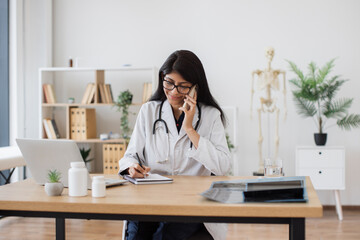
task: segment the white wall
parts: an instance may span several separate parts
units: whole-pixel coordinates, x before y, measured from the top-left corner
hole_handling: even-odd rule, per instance
[[[360,1],[352,0],[310,0],[298,1],[278,0],[236,1],[226,0],[218,1],[194,0],[180,1],[158,0],[154,1],[114,0],[101,1],[91,0],[53,0],[53,66],[66,66],[69,56],[81,58],[78,66],[120,66],[124,64],[160,66],[169,54],[178,49],[188,49],[194,51],[203,62],[212,92],[222,106],[237,106],[239,111],[239,129],[238,142],[239,170],[240,175],[249,175],[257,169],[258,159],[257,137],[258,133],[258,122],[249,120],[251,72],[256,69],[263,69],[267,66],[264,54],[265,47],[272,46],[276,49],[273,67],[288,70],[288,79],[294,76],[288,69],[285,59],[294,60],[303,70],[312,59],[320,65],[337,56],[334,72],[349,80],[339,92],[338,97],[355,97],[351,111],[360,113],[360,101],[358,93],[360,86],[358,66],[360,66]],[[284,160],[284,168],[286,175],[294,175],[295,147],[299,145],[314,145],[313,134],[317,129],[311,119],[304,120],[296,114],[289,89],[287,98],[288,110],[287,122],[280,122],[280,154]],[[342,202],[346,205],[360,205],[360,188],[356,186],[360,180],[360,176],[357,172],[360,167],[359,151],[360,129],[345,133],[334,126],[328,130],[328,145],[344,145],[346,149],[346,191],[341,192]],[[334,204],[333,196],[328,192],[321,192],[320,197],[324,204]],[[29,88],[27,92],[34,102],[36,90]],[[28,104],[27,111],[34,111],[35,104]],[[37,123],[32,121],[34,129]]]

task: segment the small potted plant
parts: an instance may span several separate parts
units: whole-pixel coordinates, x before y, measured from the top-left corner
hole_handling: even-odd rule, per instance
[[[94,159],[92,158],[88,159],[89,155],[91,151],[91,148],[87,149],[87,150],[84,148],[80,148],[80,152],[83,160],[88,169],[89,169],[88,163],[92,161]]]
[[[61,173],[55,169],[56,170],[49,170],[48,175],[48,182],[45,183],[45,192],[50,196],[59,196],[62,194],[63,188],[64,188],[62,183],[60,181],[61,177]]]
[[[325,133],[325,124],[331,119],[335,119],[336,122],[333,125],[337,124],[341,129],[349,130],[360,126],[360,114],[348,114],[348,109],[351,107],[353,99],[351,98],[347,98],[335,99],[335,96],[339,89],[347,80],[342,79],[337,75],[329,77],[330,72],[334,66],[334,59],[325,64],[322,68],[318,68],[314,62],[311,62],[308,66],[309,72],[305,75],[293,62],[288,61],[291,69],[296,75],[295,79],[290,80],[290,83],[294,86],[293,94],[296,106],[300,115],[306,118],[311,116],[317,126],[319,132],[314,134],[314,137],[316,145],[326,145],[327,133]]]
[[[130,137],[130,132],[131,130],[129,126],[129,121],[128,117],[129,113],[129,107],[132,103],[133,94],[128,90],[121,92],[118,96],[117,100],[115,101],[114,106],[117,107],[117,112],[121,112],[120,127],[122,133],[122,137],[125,139],[129,139]]]

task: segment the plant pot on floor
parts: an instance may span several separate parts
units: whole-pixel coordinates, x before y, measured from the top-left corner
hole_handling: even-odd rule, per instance
[[[314,139],[317,146],[324,146],[326,144],[327,138],[327,134],[325,133],[315,133],[314,135]]]
[[[47,195],[52,196],[60,196],[62,194],[63,190],[63,188],[64,188],[62,183],[61,182],[51,183],[47,183],[49,182],[45,183],[45,193],[46,191]]]

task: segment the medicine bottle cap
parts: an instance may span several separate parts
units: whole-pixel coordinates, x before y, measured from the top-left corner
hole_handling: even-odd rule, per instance
[[[74,168],[81,168],[85,167],[85,163],[83,162],[71,162],[71,167]]]
[[[93,181],[104,181],[104,176],[94,176],[93,179]]]

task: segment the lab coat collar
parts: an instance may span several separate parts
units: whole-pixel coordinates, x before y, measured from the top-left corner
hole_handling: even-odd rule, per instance
[[[178,136],[178,139],[182,138],[186,133],[183,128],[181,128],[179,133],[178,133],[175,122],[173,113],[172,108],[167,99],[164,103],[162,110],[162,117],[166,122],[168,126],[169,130],[169,134],[170,134],[173,136]],[[192,126],[195,128],[196,123],[198,119],[199,114],[198,112],[198,108],[196,108],[196,111],[192,122]]]

